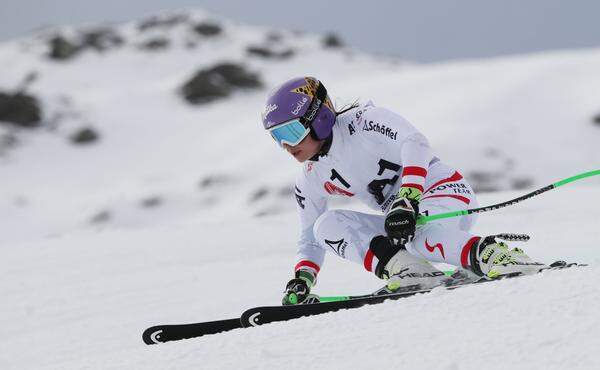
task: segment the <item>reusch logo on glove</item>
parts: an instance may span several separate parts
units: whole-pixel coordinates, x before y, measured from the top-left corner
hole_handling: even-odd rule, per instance
[[[404,221],[389,222],[388,225],[391,226],[397,226],[404,225],[409,223],[409,220],[402,220]]]

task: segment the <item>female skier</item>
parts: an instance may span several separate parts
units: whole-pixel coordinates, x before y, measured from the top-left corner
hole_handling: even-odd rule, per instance
[[[416,227],[418,213],[427,215],[478,207],[474,191],[461,174],[432,154],[428,141],[414,126],[396,113],[369,103],[336,112],[323,84],[313,76],[290,79],[274,90],[268,98],[262,117],[263,124],[278,144],[304,165],[296,180],[295,193],[301,224],[301,230],[294,278],[287,283],[283,304],[301,303],[308,297],[323,263],[326,251],[362,265],[366,270],[387,281],[388,290],[393,291],[401,287],[415,284],[430,287],[443,283],[444,275],[429,262],[443,262],[467,269],[478,275],[492,278],[512,272],[531,273],[538,271],[544,265],[533,261],[518,248],[510,249],[494,236],[483,237],[469,233],[475,221],[474,215],[438,220]],[[355,197],[381,214],[377,215],[345,210],[327,210],[327,199],[333,196]]]

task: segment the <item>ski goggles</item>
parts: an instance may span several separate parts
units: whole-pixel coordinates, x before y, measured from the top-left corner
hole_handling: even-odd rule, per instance
[[[291,146],[295,146],[299,144],[310,132],[310,128],[304,126],[299,118],[282,123],[268,130],[273,138],[279,145],[283,147],[283,144],[287,144]]]

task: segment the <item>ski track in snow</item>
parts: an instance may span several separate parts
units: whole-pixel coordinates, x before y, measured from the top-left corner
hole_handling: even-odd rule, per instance
[[[87,148],[73,148],[64,138],[78,125],[69,121],[55,131],[21,132],[21,145],[0,159],[0,342],[0,369],[292,369],[391,368],[451,370],[474,369],[599,369],[600,288],[597,283],[600,272],[600,179],[587,179],[507,208],[481,215],[474,231],[483,235],[503,232],[530,233],[533,239],[522,247],[537,260],[589,263],[586,267],[417,296],[384,304],[150,347],[141,341],[142,330],[156,324],[185,323],[237,317],[247,308],[278,303],[293,266],[298,224],[293,196],[284,190],[290,188],[298,166],[260,129],[259,114],[267,90],[233,96],[230,100],[190,109],[173,92],[194,71],[224,58],[238,60],[247,44],[264,40],[264,30],[229,24],[229,44],[204,42],[197,50],[174,49],[153,58],[128,47],[99,56],[89,52],[66,64],[56,64],[22,51],[17,41],[0,44],[0,60],[5,67],[0,86],[16,86],[24,74],[36,69],[42,77],[32,87],[50,110],[74,110],[101,130],[101,142]],[[531,180],[530,189],[481,194],[481,205],[503,201],[575,173],[600,168],[600,130],[589,122],[598,111],[600,50],[584,50],[425,65],[396,64],[356,52],[322,50],[315,36],[286,36],[285,43],[300,52],[287,62],[247,60],[251,68],[261,73],[269,87],[291,76],[313,74],[325,82],[339,106],[357,97],[398,111],[422,130],[444,161],[468,172],[481,170],[501,174],[497,186],[506,190],[512,180]],[[323,295],[364,294],[381,287],[381,282],[358,266],[328,255],[315,292]],[[90,226],[89,219],[103,209],[112,215],[107,222]],[[143,209],[139,201],[157,195],[163,202],[153,209]],[[218,178],[216,185],[199,189],[200,180]],[[72,104],[65,109],[58,102],[67,93]],[[267,195],[255,201],[251,198],[265,188]],[[337,207],[365,208],[342,202]],[[124,28],[129,37],[133,29],[131,23]]]

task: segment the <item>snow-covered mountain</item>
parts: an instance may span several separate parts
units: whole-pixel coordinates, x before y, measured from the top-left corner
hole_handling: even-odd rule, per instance
[[[0,49],[0,62],[5,70],[0,76],[0,88],[17,90],[27,77],[36,76],[26,90],[41,100],[44,119],[40,128],[33,130],[21,129],[17,136],[17,147],[6,151],[0,159],[1,171],[11,181],[4,183],[0,217],[10,223],[10,232],[1,236],[0,240],[12,240],[61,233],[89,225],[90,220],[101,226],[161,225],[179,218],[197,215],[230,217],[230,205],[244,204],[240,212],[245,216],[258,215],[289,208],[280,201],[288,198],[295,168],[261,129],[260,116],[263,101],[270,87],[291,76],[313,74],[340,83],[350,76],[366,75],[375,67],[396,70],[395,64],[337,47],[326,37],[244,26],[200,12],[167,15],[109,28],[59,29],[4,44]],[[235,89],[230,97],[205,104],[191,105],[183,98],[181,89],[198,71],[211,69],[224,63],[233,63],[258,76],[263,88]],[[80,51],[66,59],[49,58],[57,34],[72,45],[83,45],[89,34],[109,35],[121,41],[100,51],[93,47],[72,46]],[[101,137],[94,144],[73,146],[69,138],[80,130],[90,127]],[[166,40],[167,47],[149,50],[139,46],[156,39]],[[198,25],[211,25],[220,31],[216,34],[197,34]],[[269,50],[279,56],[266,57],[255,50]],[[160,207],[143,207],[158,203]]]
[[[229,217],[232,205],[245,205],[237,213],[245,217],[285,211],[294,206],[286,201],[296,168],[287,156],[277,149],[261,129],[259,116],[266,93],[272,86],[295,75],[316,75],[324,81],[339,107],[358,99],[395,109],[417,125],[430,139],[437,154],[447,162],[456,165],[481,190],[527,188],[589,169],[600,162],[600,154],[593,145],[600,139],[600,128],[590,121],[600,110],[600,73],[596,67],[600,59],[599,50],[549,53],[526,56],[421,66],[385,60],[345,48],[327,47],[322,36],[244,26],[199,11],[167,14],[121,25],[56,29],[3,44],[0,48],[0,91],[16,91],[28,77],[32,80],[25,90],[41,100],[42,127],[13,134],[13,148],[3,150],[0,166],[4,178],[0,216],[9,226],[0,241],[60,234],[93,225],[102,227],[159,225],[189,217]],[[230,97],[205,104],[190,105],[182,96],[181,88],[195,73],[223,63],[234,63],[257,75],[262,88],[236,89]],[[99,139],[91,145],[71,145],[71,137],[87,127],[98,133]],[[255,50],[268,50],[278,56],[266,57]],[[12,131],[11,126],[0,125],[2,132]],[[148,43],[164,46],[147,49]]]
[[[28,129],[4,121],[0,125],[0,324],[5,331],[0,342],[0,369],[80,368],[294,368],[393,367],[462,369],[491,368],[593,368],[600,364],[592,354],[598,343],[593,328],[600,325],[600,290],[593,284],[600,272],[600,235],[598,231],[600,179],[589,179],[510,208],[480,216],[479,233],[524,232],[534,235],[527,252],[546,261],[565,259],[589,263],[591,267],[417,297],[374,307],[149,348],[139,339],[143,328],[157,323],[202,321],[234,316],[252,305],[277,304],[291,268],[297,230],[291,186],[298,165],[275,145],[261,127],[260,114],[266,94],[276,84],[295,75],[315,75],[325,83],[337,106],[368,99],[402,113],[428,136],[437,155],[457,167],[481,190],[497,191],[481,195],[480,204],[502,201],[576,173],[600,168],[600,126],[593,120],[600,112],[600,50],[561,51],[520,56],[425,65],[416,65],[340,47],[335,38],[238,24],[201,11],[171,13],[119,25],[57,28],[0,44],[0,93],[33,95],[39,102],[41,120]],[[317,288],[321,294],[360,294],[377,288],[381,283],[356,266],[328,257]],[[210,81],[225,63],[256,84],[223,83],[211,87],[214,94],[190,104],[182,87],[197,75]]]

